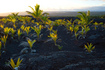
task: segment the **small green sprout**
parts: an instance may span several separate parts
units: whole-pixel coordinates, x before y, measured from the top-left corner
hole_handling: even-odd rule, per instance
[[[30,22],[35,23],[35,21],[33,20]]]
[[[47,29],[51,32],[53,28],[53,26],[52,26]]]
[[[4,49],[5,47],[6,41],[8,36],[2,36],[4,37],[1,36],[0,40],[1,38],[1,40],[4,44]]]
[[[21,33],[19,28],[18,30],[18,39],[20,39],[20,35],[22,34],[22,31]]]
[[[16,21],[16,20],[14,17],[11,21],[13,22],[14,25]]]
[[[12,38],[13,36],[16,31],[16,29],[15,31],[12,27],[10,30],[12,34]]]
[[[33,40],[33,41],[29,39],[27,40],[31,50],[33,46],[33,45],[36,41],[37,40]]]
[[[51,28],[52,24],[52,21],[50,20],[47,21],[49,22],[44,23],[50,26]]]
[[[85,30],[85,34],[90,30],[89,26],[84,28]]]
[[[27,36],[30,31],[30,26],[26,27],[25,26],[25,30],[27,34]]]
[[[71,18],[70,22],[68,19],[67,22],[66,27],[69,28],[71,24],[72,25],[74,24],[71,22],[72,20]],[[64,25],[65,25],[65,24],[64,23]]]
[[[72,19],[70,20],[71,21],[67,20],[68,23],[66,24],[70,25],[73,23],[71,23]]]
[[[16,25],[14,24],[13,25],[13,26],[16,30]]]
[[[99,25],[101,25],[103,28],[103,22],[100,22]]]
[[[22,59],[21,61],[19,57],[15,66],[15,64],[12,58],[10,62],[10,63],[13,69],[18,68],[20,64],[22,61]]]
[[[39,27],[40,23],[39,22],[35,22],[35,25],[36,23]]]
[[[80,34],[75,33],[75,36],[77,40],[77,36]]]
[[[32,18],[26,16],[26,20],[29,24]]]
[[[49,33],[51,34],[47,37],[51,37],[53,40],[56,46],[56,41],[58,37],[57,38],[57,34],[53,33]]]
[[[0,24],[0,27],[3,28],[4,28],[4,25]]]
[[[59,20],[55,20],[55,24],[60,25],[61,25],[62,21],[62,19],[57,19]]]
[[[95,31],[96,30],[98,25],[100,25],[96,22],[94,23],[95,27]]]
[[[78,25],[74,27],[74,31],[76,34],[79,29],[79,26]]]
[[[57,30],[52,30],[54,34],[57,34]]]
[[[93,49],[95,49],[95,45],[94,47],[92,43],[89,44],[88,42],[87,45],[84,45],[87,50],[89,53],[92,52]]]
[[[84,27],[82,27],[82,32],[81,30],[82,37],[84,34]]]
[[[26,23],[26,18],[21,16],[17,18],[24,23],[23,24],[24,26]]]
[[[38,40],[39,38],[39,34],[40,36],[42,26],[40,24],[39,27],[31,27],[37,34]]]
[[[0,20],[4,22],[2,23],[6,23],[8,21],[6,20],[8,19],[4,18]]]
[[[65,26],[67,22],[66,23],[65,19],[62,20],[62,25],[64,25]]]
[[[103,25],[103,22],[98,23],[101,25]]]
[[[25,26],[23,24],[20,28],[24,31],[23,32],[25,31]]]
[[[7,36],[8,34],[10,30],[11,29],[7,27],[5,29],[4,27],[4,32]]]
[[[71,26],[70,25],[69,29],[71,32],[72,34],[73,30],[73,27]]]
[[[55,45],[59,47],[57,48],[60,50],[64,47],[57,44]]]

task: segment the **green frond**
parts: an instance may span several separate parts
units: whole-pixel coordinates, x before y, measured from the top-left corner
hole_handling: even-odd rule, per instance
[[[35,40],[33,40],[32,43],[33,44],[37,41]]]
[[[35,11],[34,8],[33,8],[30,6],[29,6],[33,12]]]
[[[12,58],[10,63],[13,69],[15,68],[15,64]]]
[[[94,47],[93,45],[92,50],[95,49],[95,45]]]
[[[17,68],[20,64],[20,58],[18,58],[16,65]]]
[[[46,16],[50,14],[46,12],[41,15],[46,15]]]
[[[35,9],[37,13],[39,10],[40,5],[36,4]]]
[[[90,16],[90,11],[88,11],[87,14],[87,16]]]

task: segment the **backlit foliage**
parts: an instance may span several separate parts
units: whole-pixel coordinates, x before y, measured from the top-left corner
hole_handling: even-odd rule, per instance
[[[14,70],[15,69],[17,70],[19,70],[15,68],[18,68],[21,62],[22,62],[22,58],[21,61],[19,57],[16,64],[15,63],[13,60],[14,59],[11,59],[10,64]]]
[[[84,45],[86,49],[89,53],[93,51],[92,50],[96,49],[95,48],[95,45],[94,47],[92,43],[89,44],[88,42],[87,45]]]
[[[86,38],[86,34],[87,34],[89,30],[91,30],[90,26],[93,25],[96,30],[100,24],[104,29],[105,25],[105,24],[101,23],[103,22],[97,23],[98,22],[92,23],[92,21],[90,15],[90,11],[86,12],[88,13],[82,12],[77,12],[81,14],[76,17],[80,18],[73,21],[72,19],[67,20],[63,19],[58,19],[54,21],[50,21],[52,20],[48,19],[49,17],[48,18],[49,13],[43,13],[43,10],[40,10],[40,5],[36,4],[36,5],[33,9],[30,5],[29,7],[31,8],[32,12],[27,11],[27,13],[34,17],[35,18],[33,18],[26,16],[18,16],[19,13],[13,13],[6,18],[4,18],[0,19],[0,27],[1,31],[0,32],[1,36],[0,41],[0,54],[1,52],[2,45],[3,43],[5,49],[6,40],[7,42],[7,37],[14,39],[17,39],[17,38],[14,37],[18,35],[18,39],[17,41],[20,41],[20,35],[22,38],[30,37],[34,34],[31,34],[32,30],[34,30],[34,31],[37,36],[38,41],[40,41],[39,38],[41,38],[41,30],[43,33],[44,27],[47,33],[47,29],[49,33],[50,34],[46,36],[51,38],[54,42],[55,46],[57,46],[59,50],[60,50],[64,47],[57,44],[59,42],[57,42],[59,35],[58,36],[59,32],[57,35],[57,30],[55,30],[56,26],[64,26],[67,30],[69,35],[70,34],[72,35],[75,36],[76,40],[81,38],[78,36],[82,36],[82,40],[84,37],[84,39]],[[90,53],[94,48],[95,50],[95,45],[94,47],[92,43],[87,43],[87,45],[84,45],[87,50]],[[12,58],[11,61],[11,65],[13,68],[13,69],[17,67],[18,67],[22,60],[19,59],[21,58],[19,58],[16,65],[15,64]],[[27,40],[28,43],[31,49],[32,49],[33,45],[36,41],[37,40],[33,40],[33,41],[29,39],[30,40]],[[24,35],[26,36],[23,37],[22,37],[22,33]],[[24,34],[27,33],[27,35]],[[68,32],[70,31],[70,33]],[[13,37],[10,37],[11,36]]]

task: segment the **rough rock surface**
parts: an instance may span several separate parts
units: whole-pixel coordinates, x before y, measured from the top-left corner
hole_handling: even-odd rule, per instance
[[[57,46],[55,46],[53,41],[52,39],[48,37],[49,33],[50,32],[46,29],[42,30],[41,34],[42,34],[41,38],[34,44],[32,48],[34,51],[35,52],[30,52],[32,51],[28,46],[26,38],[27,36],[22,35],[20,40],[17,40],[17,37],[13,38],[15,39],[8,38],[6,45],[6,49],[4,49],[5,53],[2,53],[1,57],[0,58],[0,70],[12,70],[12,69],[8,62],[9,62],[12,57],[15,62],[16,62],[18,58],[22,59],[22,62],[19,67],[19,70],[105,70],[105,30],[102,30],[105,28],[99,27],[98,26],[97,30],[94,30],[94,27],[91,26],[91,30],[86,34],[86,38],[84,39],[78,39],[76,40],[74,36],[73,38],[73,32],[72,34],[63,26],[58,26],[53,28],[58,30],[57,35],[58,33],[58,37],[57,44],[63,46],[62,50],[59,50]],[[94,48],[93,52],[89,53],[84,49],[84,44],[86,44],[88,43],[86,42],[91,43],[95,46],[95,50]],[[33,40],[37,38],[32,35],[34,35],[34,31],[32,31],[29,35],[28,37]],[[22,44],[24,40],[25,44],[25,45]],[[24,51],[25,49],[25,53],[21,53]]]

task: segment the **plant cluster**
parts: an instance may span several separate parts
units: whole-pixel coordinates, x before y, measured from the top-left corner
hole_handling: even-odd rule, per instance
[[[53,21],[49,20],[47,15],[50,15],[47,13],[43,13],[43,10],[40,10],[40,5],[36,4],[35,9],[30,6],[29,6],[32,10],[33,12],[26,11],[28,12],[26,13],[28,13],[34,17],[37,21],[36,23],[34,19],[33,21],[32,18],[25,16],[27,17],[19,16],[18,17],[18,13],[14,14],[16,13],[12,13],[12,15],[9,15],[8,18],[4,18],[0,20],[1,21],[5,24],[0,24],[0,29],[2,29],[4,34],[4,36],[1,36],[0,41],[0,55],[2,50],[1,47],[2,49],[2,42],[4,46],[4,48],[6,48],[5,44],[9,34],[11,34],[11,35],[13,38],[16,33],[18,36],[19,41],[21,39],[21,35],[25,33],[27,33],[27,37],[31,31],[31,30],[35,30],[34,31],[36,34],[39,41],[41,33],[41,32],[43,28],[47,28],[49,31],[50,32],[48,36],[49,37],[54,41],[55,46],[59,47],[57,48],[61,50],[64,47],[57,44],[58,37],[59,39],[57,32],[57,30],[54,30],[54,27],[57,26],[62,25],[60,26],[65,26],[67,29],[68,30],[73,34],[75,35],[76,39],[78,39],[77,37],[80,35],[84,36],[82,37],[86,36],[87,33],[90,29],[90,25],[94,25],[94,26],[96,30],[99,25],[100,25],[104,26],[103,25],[102,21],[101,23],[94,22],[96,23],[92,23],[93,20],[91,20],[90,15],[90,11],[87,12],[87,14],[84,12],[77,12],[81,14],[77,16],[79,19],[77,19],[74,21],[71,20],[73,19],[69,20],[64,20],[60,19]],[[95,49],[95,45],[94,47],[91,42],[90,45],[88,42],[86,46],[85,44],[85,47],[89,53],[93,50]],[[10,63],[13,68],[13,69],[19,66],[22,60],[19,59],[21,58],[19,58],[16,65],[15,64],[12,58]],[[33,40],[33,41],[29,39],[27,41],[30,47],[31,50],[33,46],[33,44],[38,40]],[[10,22],[13,23],[13,27],[7,27],[4,25],[8,23],[6,22]],[[35,26],[30,26],[29,23],[34,25]],[[23,24],[19,24],[20,21]],[[21,25],[20,26],[20,27],[17,26]]]

